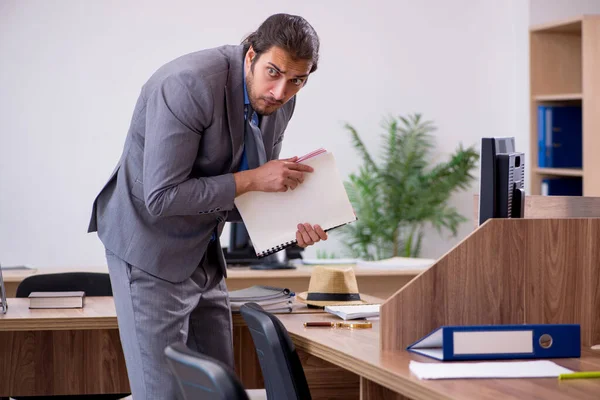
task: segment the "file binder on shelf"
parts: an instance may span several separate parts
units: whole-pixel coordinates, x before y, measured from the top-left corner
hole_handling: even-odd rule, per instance
[[[580,324],[519,324],[517,325],[483,325],[461,326],[443,326],[406,348],[409,351],[435,359],[443,361],[478,360],[517,359],[568,358],[581,356]]]
[[[258,191],[248,192],[235,199],[235,204],[242,218],[258,258],[264,257],[284,249],[297,243],[296,236],[297,227],[299,223],[309,223],[313,225],[320,225],[325,232],[355,221],[356,217],[348,197],[333,154],[323,149],[318,149],[299,158],[297,162],[311,166],[314,172],[304,174],[304,181],[293,190],[288,190],[284,192],[262,192]]]

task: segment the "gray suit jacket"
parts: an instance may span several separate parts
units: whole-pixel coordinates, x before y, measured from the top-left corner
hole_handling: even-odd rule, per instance
[[[125,261],[151,274],[172,282],[178,282],[188,278],[199,264],[206,251],[211,259],[217,259],[225,275],[225,260],[218,240],[209,245],[212,232],[220,235],[226,220],[240,219],[234,208],[235,186],[233,174],[240,167],[244,138],[243,46],[223,46],[186,55],[172,61],[158,69],[143,87],[135,108],[121,158],[110,178],[95,200],[88,232],[96,231],[106,248]],[[295,107],[295,96],[273,115],[263,117],[260,126],[263,136],[267,159],[277,159],[284,133]]]

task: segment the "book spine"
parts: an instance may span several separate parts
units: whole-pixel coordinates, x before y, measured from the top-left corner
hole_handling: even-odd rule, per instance
[[[545,131],[545,151],[546,149],[545,161],[546,167],[554,167],[553,162],[553,146],[552,123],[552,108],[548,106],[545,110],[545,125],[544,123]]]
[[[554,107],[552,114],[552,143],[551,141],[553,167],[558,168],[582,168],[582,127],[581,106],[565,106],[563,107]]]
[[[546,156],[545,158],[546,153],[545,134],[545,106],[538,106],[538,124],[537,128],[538,134],[538,167],[546,167]]]

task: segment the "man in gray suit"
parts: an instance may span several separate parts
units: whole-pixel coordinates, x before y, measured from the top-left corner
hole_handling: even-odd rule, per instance
[[[105,247],[123,347],[133,398],[137,400],[176,398],[176,386],[168,370],[163,352],[167,345],[177,341],[186,342],[190,348],[216,358],[233,368],[232,325],[225,279],[226,265],[218,239],[225,222],[240,219],[234,207],[234,198],[248,191],[270,192],[292,190],[303,181],[303,174],[312,172],[310,167],[295,162],[297,157],[278,161],[285,130],[294,110],[297,93],[317,67],[320,40],[313,28],[302,17],[279,14],[270,17],[239,46],[225,46],[192,53],[173,60],[157,70],[143,87],[135,108],[121,158],[112,175],[94,202],[89,232],[97,232]],[[299,246],[305,247],[328,237],[319,226],[303,223],[298,225],[297,237]]]

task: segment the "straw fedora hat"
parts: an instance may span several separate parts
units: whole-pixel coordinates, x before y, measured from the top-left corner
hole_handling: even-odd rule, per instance
[[[311,274],[308,291],[300,293],[296,295],[297,300],[308,305],[313,306],[322,307],[330,305],[343,305],[366,304],[367,302],[361,299],[353,267],[342,268],[319,266],[315,266]]]

